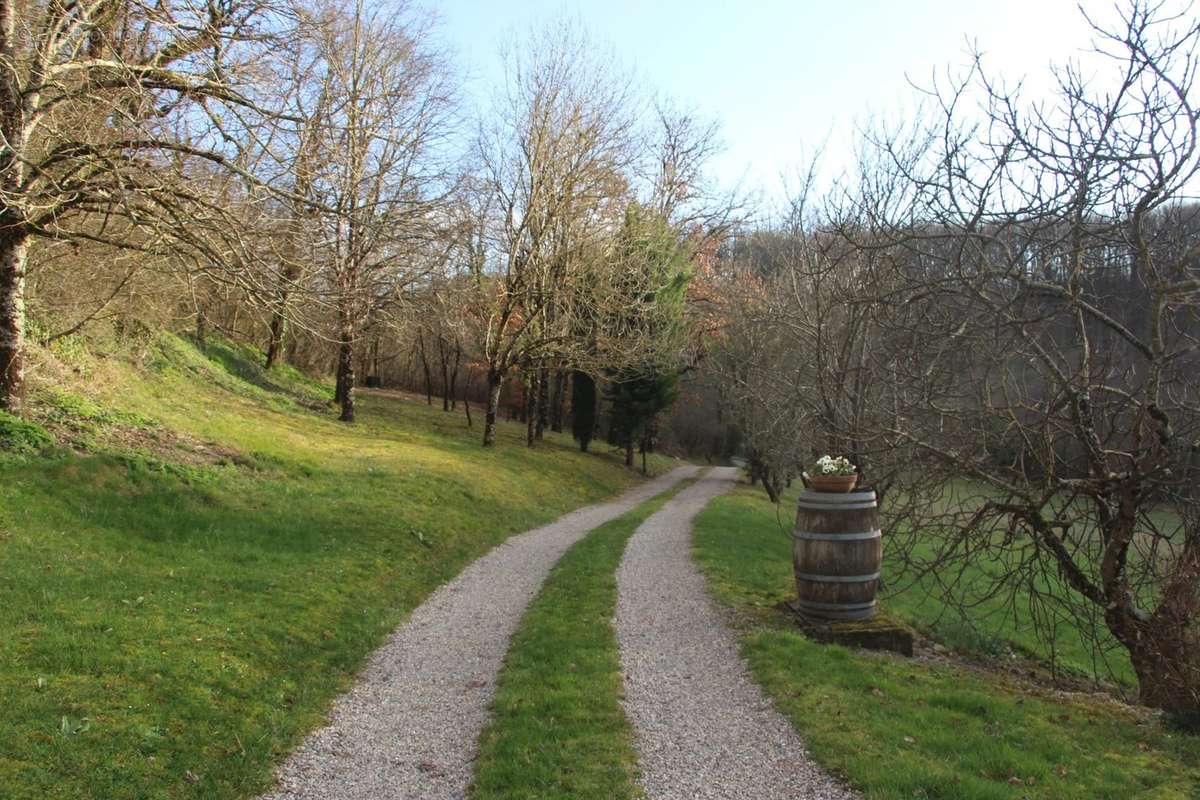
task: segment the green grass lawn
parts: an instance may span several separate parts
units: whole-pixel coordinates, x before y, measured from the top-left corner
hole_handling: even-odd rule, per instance
[[[1195,800],[1200,782],[1200,738],[1166,728],[1154,715],[1099,696],[1060,693],[1027,685],[995,673],[816,644],[797,634],[773,605],[793,595],[790,539],[777,521],[776,508],[752,489],[745,487],[715,500],[698,518],[695,539],[697,557],[717,599],[741,611],[742,650],[755,676],[805,738],[817,760],[875,800],[926,798],[985,800],[1130,798]],[[889,610],[912,614],[900,598],[889,605]],[[790,527],[785,508],[783,525]]]
[[[170,336],[157,343],[137,369],[122,359],[71,353],[73,385],[37,392],[35,416],[76,448],[42,455],[0,455],[0,750],[0,798],[125,799],[252,797],[268,786],[272,767],[314,726],[369,653],[431,591],[503,538],[631,485],[638,479],[609,454],[581,455],[566,437],[552,435],[535,451],[522,446],[523,426],[501,424],[497,448],[483,450],[462,416],[383,394],[361,395],[361,423],[346,427],[321,405],[329,390],[286,369],[263,375],[250,352],[219,343],[204,351]]]
[[[597,529],[571,548],[553,571],[514,635],[493,703],[493,719],[481,738],[481,750],[471,797],[476,800],[629,800],[639,796],[632,730],[619,703],[623,687],[617,642],[611,623],[617,599],[616,571],[628,540],[641,523],[684,487],[686,482]]]

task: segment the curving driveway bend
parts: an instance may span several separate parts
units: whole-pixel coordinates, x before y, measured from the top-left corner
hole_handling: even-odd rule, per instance
[[[496,679],[511,637],[526,607],[562,554],[588,532],[698,472],[696,467],[680,467],[665,475],[637,486],[613,500],[571,512],[552,523],[511,538],[485,555],[429,597],[372,657],[354,687],[335,702],[328,725],[314,732],[288,759],[278,773],[279,788],[263,800],[456,800],[467,796],[479,735],[487,720]]]
[[[625,710],[635,729],[643,784],[648,800],[851,800],[855,796],[813,763],[797,733],[752,681],[739,655],[736,640],[707,594],[704,580],[691,558],[691,522],[710,500],[733,486],[739,472],[732,468],[717,468],[673,498],[640,526],[630,541],[618,573],[619,595],[615,623],[626,681]]]

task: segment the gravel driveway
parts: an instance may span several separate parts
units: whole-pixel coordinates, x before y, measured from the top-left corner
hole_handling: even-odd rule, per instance
[[[735,638],[708,597],[703,579],[691,558],[692,519],[714,497],[732,487],[739,471],[720,467],[683,491],[642,524],[630,541],[618,574],[619,597],[615,621],[626,680],[625,710],[635,728],[644,789],[651,800],[848,800],[855,797],[814,764],[797,734],[750,678],[738,654]]]
[[[478,737],[487,717],[495,680],[511,637],[525,609],[562,553],[588,532],[697,472],[696,467],[680,467],[606,502],[572,512],[546,526],[515,536],[492,550],[430,596],[371,658],[355,686],[336,701],[327,726],[313,733],[279,770],[279,790],[264,797],[274,800],[445,800],[464,798],[471,779]]]

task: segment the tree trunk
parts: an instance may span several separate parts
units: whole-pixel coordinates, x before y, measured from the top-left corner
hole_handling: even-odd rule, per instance
[[[550,399],[549,394],[550,379],[548,369],[543,367],[538,371],[537,380],[538,387],[537,392],[538,401],[537,406],[538,410],[535,436],[536,440],[542,440],[548,423]]]
[[[1138,646],[1130,649],[1131,661],[1138,679],[1139,702],[1144,705],[1177,714],[1190,715],[1200,714],[1200,653],[1189,651],[1185,628],[1171,631],[1158,630],[1144,635]]]
[[[449,378],[449,371],[447,365],[443,362],[442,369],[443,390],[442,393],[442,408],[443,412],[449,412],[451,409],[451,401],[452,387]]]
[[[488,376],[488,395],[483,440],[483,446],[494,446],[496,435],[497,416],[503,379],[503,375],[493,368],[489,368]]]
[[[768,495],[770,502],[774,504],[779,504],[780,500],[780,496],[779,489],[775,480],[768,474],[762,474],[762,484]]]
[[[540,416],[541,401],[540,392],[540,383],[537,372],[530,372],[526,382],[527,390],[526,410],[527,414],[526,423],[527,447],[533,447],[537,438],[536,434]]]
[[[652,453],[656,451],[658,440],[659,426],[658,415],[654,414],[646,422],[643,437],[643,445],[644,451]]]
[[[354,384],[355,380],[354,353],[355,328],[350,316],[345,308],[338,308],[338,354],[336,370],[335,401],[341,408],[340,421],[353,422],[355,417],[354,400]]]
[[[335,362],[335,388],[334,403],[340,407],[344,403],[345,397],[345,377],[342,369],[341,352],[341,344],[339,343],[337,360]]]
[[[283,350],[284,341],[287,331],[287,323],[285,314],[290,294],[290,287],[299,276],[299,268],[293,263],[288,263],[285,268],[277,291],[271,319],[269,326],[269,338],[265,362],[265,369],[270,370],[277,362]]]
[[[634,465],[634,446],[632,438],[628,438],[625,444],[625,465],[631,467]]]
[[[531,409],[530,404],[532,386],[527,374],[520,380],[521,390],[521,404],[518,418],[521,423],[526,424],[529,422]]]
[[[1152,613],[1141,612],[1127,603],[1110,601],[1105,610],[1105,622],[1115,638],[1125,646],[1138,679],[1139,700],[1143,705],[1186,716],[1200,715],[1200,631],[1195,620],[1198,600],[1194,586],[1195,576],[1200,570],[1200,551],[1190,542],[1176,558],[1171,576],[1164,586],[1156,608]]]
[[[771,502],[777,505],[780,501],[780,492],[778,479],[771,468],[761,460],[760,456],[752,452],[747,456],[750,485],[754,486],[757,482],[761,483]]]
[[[207,324],[208,320],[205,306],[202,304],[197,307],[196,316],[196,330],[195,334],[197,342],[202,350],[206,345],[207,339]]]
[[[282,352],[284,336],[286,332],[286,324],[284,315],[276,310],[272,316],[269,327],[269,339],[264,366],[267,371],[273,368]]]
[[[443,412],[450,412],[450,400],[452,393],[452,389],[449,372],[449,358],[445,343],[444,337],[439,336],[438,343],[440,366],[442,382],[442,400]]]
[[[427,404],[432,406],[432,397],[433,393],[432,382],[432,375],[426,352],[423,335],[418,333],[418,341],[419,353],[424,375],[427,400]]]
[[[462,399],[468,428],[473,428],[473,423],[471,415],[470,400],[470,393],[472,385],[472,374],[469,369],[465,385]]]
[[[337,376],[338,393],[340,397],[341,413],[339,419],[344,422],[353,422],[355,418],[355,404],[354,392],[355,372],[353,364],[353,341],[347,338],[340,343]]]
[[[370,375],[371,375],[370,348],[369,344],[359,352],[359,367],[356,371],[356,375],[362,375],[366,385]]]
[[[458,379],[461,362],[461,343],[456,341],[455,350],[454,366],[450,378],[449,392],[450,398],[450,410],[456,410],[457,406],[457,393]],[[468,382],[467,390],[469,394],[469,382]],[[465,396],[463,402],[467,402]],[[469,420],[469,411],[468,413],[468,422]]]
[[[595,431],[596,404],[595,383],[591,376],[581,371],[574,371],[572,377],[572,421],[574,438],[578,441],[582,452],[587,452]]]
[[[553,407],[551,417],[551,431],[561,434],[564,425],[567,370],[559,369],[555,371]]]
[[[25,314],[24,297],[28,247],[28,234],[22,233],[7,234],[0,238],[0,408],[14,414],[21,414],[25,398],[24,350],[25,330]]]

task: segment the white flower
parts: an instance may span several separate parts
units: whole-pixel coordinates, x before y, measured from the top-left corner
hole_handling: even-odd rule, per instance
[[[825,476],[846,476],[855,473],[855,465],[851,464],[847,458],[843,457],[835,457],[828,455],[824,455],[816,461],[813,471],[814,474]]]

